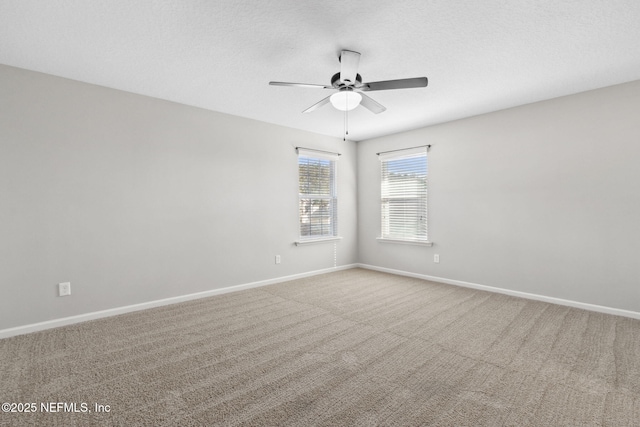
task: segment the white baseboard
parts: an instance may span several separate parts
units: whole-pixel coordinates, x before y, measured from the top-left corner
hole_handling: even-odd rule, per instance
[[[237,285],[196,293],[136,304],[88,313],[21,326],[0,330],[0,339],[63,326],[106,317],[167,305],[173,304],[196,299],[254,288],[283,282],[296,279],[313,276],[340,270],[344,270],[354,268],[358,266],[356,263],[347,265],[318,270],[260,281]]]
[[[541,301],[560,305],[625,317],[640,319],[640,312],[626,310],[603,306],[569,300],[517,291],[467,282],[420,274],[370,265],[364,264],[356,264],[361,268],[384,272],[399,275],[417,278],[469,288],[504,294],[528,299]]]
[[[244,290],[327,273],[335,271],[350,269],[356,267],[427,280],[448,284],[536,300],[598,312],[637,319],[640,319],[640,313],[632,311],[591,304],[517,291],[450,279],[365,264],[351,264],[259,281],[169,298],[94,312],[0,330],[0,339],[63,326],[127,313],[222,294]]]

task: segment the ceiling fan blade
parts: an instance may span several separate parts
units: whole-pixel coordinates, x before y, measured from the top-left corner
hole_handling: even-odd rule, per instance
[[[360,57],[360,53],[353,51],[346,50],[342,50],[340,57],[341,66],[340,77],[340,81],[347,84],[355,84]]]
[[[303,113],[309,113],[325,105],[330,102],[330,95],[303,111]]]
[[[427,77],[417,77],[419,78],[414,78],[393,80],[364,83],[358,90],[363,91],[372,91],[383,90],[398,89],[413,88],[426,87],[428,83]]]
[[[368,96],[362,93],[361,94],[362,98],[360,102],[360,106],[361,105],[369,110],[375,114],[378,114],[385,111],[387,107],[385,107],[374,100]]]
[[[314,84],[296,83],[284,82],[270,81],[269,84],[271,85],[280,86],[301,87],[307,88],[328,89],[334,89],[334,87],[332,86],[327,86]]]

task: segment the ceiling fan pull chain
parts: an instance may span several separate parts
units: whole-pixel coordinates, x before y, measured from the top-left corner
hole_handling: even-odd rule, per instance
[[[343,141],[346,141],[346,137],[347,119],[347,110],[344,111],[343,122]]]
[[[343,141],[346,141],[346,136],[350,135],[349,134],[348,129],[348,111],[345,110],[344,114],[343,127]]]
[[[345,125],[343,141],[346,141],[346,136],[348,136],[348,109],[346,109],[345,112]],[[345,95],[346,95],[347,104],[348,106],[348,101],[349,93],[348,90]]]

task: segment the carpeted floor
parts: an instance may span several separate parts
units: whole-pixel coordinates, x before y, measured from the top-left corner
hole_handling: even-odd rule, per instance
[[[0,425],[137,425],[376,426],[640,426],[640,321],[361,269],[352,269],[0,340],[0,401],[37,404],[36,413],[0,413]],[[109,405],[109,412],[96,413],[94,404]],[[44,412],[43,405],[61,412]]]

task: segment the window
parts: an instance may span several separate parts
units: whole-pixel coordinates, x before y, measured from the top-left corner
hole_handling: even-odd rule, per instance
[[[381,162],[381,240],[406,242],[411,243],[429,244],[427,234],[427,187],[428,175],[426,146],[412,149],[402,150],[378,154]]]
[[[298,148],[299,188],[299,207],[300,235],[301,241],[331,238],[337,237],[337,205],[336,182],[336,162],[338,155],[336,154]]]

